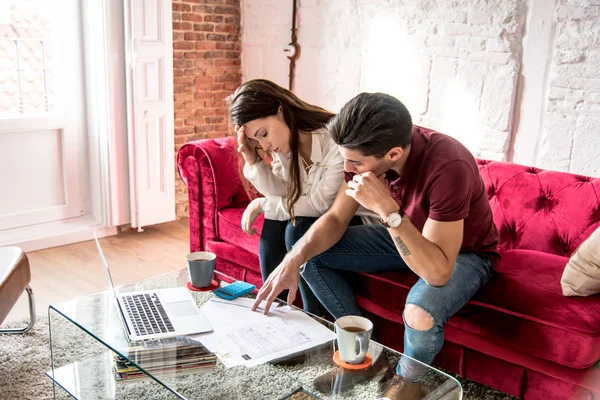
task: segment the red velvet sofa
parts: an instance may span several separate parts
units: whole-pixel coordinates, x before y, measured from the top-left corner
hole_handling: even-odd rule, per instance
[[[600,296],[566,298],[561,294],[560,278],[570,255],[600,224],[600,180],[566,173],[549,171],[507,163],[479,160],[478,164],[487,189],[499,232],[502,258],[495,275],[486,287],[456,315],[451,318],[446,328],[445,345],[433,364],[507,393],[526,399],[600,399]],[[190,251],[208,250],[217,254],[216,274],[222,274],[260,286],[261,280],[258,258],[258,234],[251,236],[242,233],[240,222],[248,198],[241,184],[236,165],[235,138],[227,137],[190,142],[179,150],[177,159],[179,174],[189,189]],[[408,290],[417,279],[413,273],[382,273],[378,274],[356,274],[353,282],[358,303],[375,325],[377,338],[384,344],[401,351],[403,347],[403,325],[401,315]],[[263,225],[261,216],[256,225]]]

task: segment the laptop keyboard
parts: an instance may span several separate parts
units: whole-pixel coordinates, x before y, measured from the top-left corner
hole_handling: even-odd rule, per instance
[[[157,295],[154,293],[150,294],[122,295],[126,310],[133,325],[136,335],[141,336],[172,332],[174,329]]]

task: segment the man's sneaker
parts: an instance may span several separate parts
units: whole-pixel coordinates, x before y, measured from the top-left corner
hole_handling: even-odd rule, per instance
[[[394,375],[393,379],[391,380],[385,393],[382,397],[391,400],[422,400],[421,387],[420,383],[414,383],[406,381],[402,377],[398,375]]]
[[[385,376],[391,379],[393,372],[387,358],[382,354],[370,367],[364,370],[350,370],[339,367],[314,379],[313,384],[318,390],[325,394],[336,394],[344,391],[360,383],[377,377],[380,379]]]

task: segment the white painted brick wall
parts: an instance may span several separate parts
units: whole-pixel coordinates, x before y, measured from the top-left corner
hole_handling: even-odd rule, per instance
[[[544,168],[551,168],[585,175],[600,176],[600,6],[600,0],[565,0],[555,10],[556,31],[550,69],[547,102],[545,111],[539,158],[539,165]]]
[[[495,159],[511,158],[511,135],[519,121],[513,121],[521,93],[517,88],[523,53],[523,37],[529,0],[459,0],[441,3],[435,0],[415,0],[407,3],[390,0],[298,0],[298,42],[302,49],[297,65],[294,91],[306,100],[336,111],[347,101],[361,91],[382,91],[396,96],[408,106],[415,122],[459,138],[477,157]],[[548,168],[593,175],[599,175],[598,167],[593,166],[594,155],[600,154],[600,147],[591,130],[600,111],[600,33],[600,0],[558,0],[554,21],[556,27],[547,88],[537,94],[544,104],[538,131],[524,134],[538,137],[518,142],[529,148],[520,151],[536,153],[532,163]],[[289,63],[282,50],[290,39],[292,1],[242,0],[242,63],[244,80],[263,76],[287,87]]]
[[[404,6],[395,1],[367,1],[347,0],[325,1],[299,1],[298,24],[298,39],[303,51],[296,67],[295,92],[306,100],[336,111],[347,101],[361,91],[382,91],[396,96],[407,105],[415,121],[459,138],[479,157],[485,152],[488,157],[502,160],[509,142],[512,108],[520,56],[520,41],[523,22],[517,19],[517,9],[524,0],[492,0],[484,3],[478,0],[461,0],[440,8],[438,1],[420,0]],[[244,80],[259,77],[271,79],[287,87],[288,62],[281,49],[290,39],[291,3],[271,0],[245,0],[243,4],[243,25],[242,59]],[[484,132],[493,131],[493,138],[486,139]]]

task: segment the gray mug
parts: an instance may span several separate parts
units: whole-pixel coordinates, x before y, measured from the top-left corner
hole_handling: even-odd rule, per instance
[[[335,321],[335,327],[340,359],[346,363],[355,364],[359,364],[363,362],[367,352],[373,328],[372,322],[366,318],[358,316],[346,316],[340,318]]]
[[[210,286],[212,281],[216,258],[216,254],[209,252],[193,252],[186,256],[189,278],[192,285],[197,288],[205,288]]]

